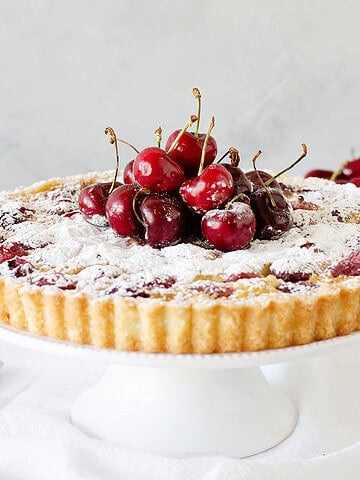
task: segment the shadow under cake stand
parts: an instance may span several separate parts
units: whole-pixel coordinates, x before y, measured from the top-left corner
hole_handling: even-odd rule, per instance
[[[182,457],[201,455],[220,455],[239,458],[253,455],[273,447],[290,435],[296,426],[298,414],[293,402],[278,388],[269,383],[262,372],[260,366],[274,363],[287,362],[331,352],[348,346],[360,340],[360,332],[345,336],[301,346],[255,352],[203,355],[191,354],[181,355],[128,352],[72,344],[37,336],[7,327],[1,326],[0,339],[27,348],[48,353],[76,357],[105,364],[107,368],[100,382],[88,389],[75,401],[71,413],[72,422],[89,435],[115,442],[125,447],[169,456]]]

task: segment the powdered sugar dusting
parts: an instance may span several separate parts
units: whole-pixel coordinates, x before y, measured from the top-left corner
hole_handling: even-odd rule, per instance
[[[293,227],[278,240],[263,241],[255,240],[244,250],[222,253],[189,243],[183,243],[158,250],[143,244],[137,240],[117,236],[110,228],[99,228],[87,222],[78,211],[77,199],[80,190],[84,184],[84,177],[70,177],[64,184],[55,185],[52,190],[25,195],[19,200],[13,198],[13,194],[1,193],[0,198],[0,218],[6,219],[0,236],[1,245],[19,244],[26,249],[27,256],[22,257],[29,268],[20,265],[25,273],[20,280],[49,289],[59,288],[75,294],[84,293],[94,296],[115,295],[147,297],[156,292],[181,298],[189,289],[216,298],[232,295],[233,291],[227,279],[250,275],[260,278],[243,279],[239,281],[253,285],[270,273],[285,282],[292,281],[300,283],[294,290],[285,286],[279,291],[301,291],[305,288],[302,282],[314,274],[328,273],[340,261],[360,249],[360,189],[351,184],[339,185],[322,179],[283,178],[282,182],[289,186],[288,200],[297,206],[293,213]],[[0,264],[0,275],[14,277],[15,268],[10,268],[8,260]]]

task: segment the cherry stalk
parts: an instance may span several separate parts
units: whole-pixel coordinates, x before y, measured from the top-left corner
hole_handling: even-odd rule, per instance
[[[200,162],[198,173],[198,176],[200,176],[204,168],[205,157],[206,151],[206,147],[210,137],[212,131],[215,125],[215,120],[214,116],[213,116],[210,122],[210,123],[204,142],[202,149],[201,157]]]
[[[195,87],[194,87],[192,91],[193,94],[197,101],[198,105],[197,117],[197,121],[195,130],[194,134],[195,138],[198,138],[199,136],[200,119],[201,113],[201,94],[199,89]]]

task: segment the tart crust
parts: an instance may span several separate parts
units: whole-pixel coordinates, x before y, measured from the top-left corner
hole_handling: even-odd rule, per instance
[[[184,303],[168,297],[132,298],[118,296],[92,297],[88,295],[66,291],[51,291],[10,277],[0,276],[0,323],[35,334],[60,340],[128,351],[163,352],[179,354],[192,353],[204,354],[264,350],[304,344],[351,333],[360,329],[360,277],[339,276],[335,278],[330,275],[310,279],[318,287],[304,292],[287,294],[276,289],[277,279],[268,274],[256,295],[247,295],[240,286],[238,298],[210,298],[201,292],[196,292]],[[17,199],[48,191],[62,185],[65,179],[55,179],[8,193],[6,199]],[[98,181],[98,173],[81,177],[83,185]]]
[[[235,304],[227,301],[181,305],[156,299],[130,299],[121,297],[101,299],[70,295],[64,292],[50,294],[37,287],[30,288],[7,278],[0,278],[0,322],[36,334],[66,341],[128,351],[183,353],[217,353],[264,350],[304,344],[351,333],[360,329],[360,282],[357,278],[347,279],[339,277],[321,285],[315,292],[301,295],[285,295],[279,294],[263,295],[261,301],[247,301]]]

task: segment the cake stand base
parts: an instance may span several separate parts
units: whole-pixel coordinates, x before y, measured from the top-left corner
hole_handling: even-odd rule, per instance
[[[222,455],[239,458],[255,454],[270,448],[279,443],[290,434],[296,425],[297,413],[293,404],[280,390],[269,384],[259,367],[234,369],[199,369],[147,368],[128,366],[110,365],[99,383],[88,390],[77,400],[72,410],[72,422],[90,435],[118,443],[129,448],[171,456]]]
[[[3,325],[0,329],[0,339],[25,347],[48,353],[79,358],[89,363],[104,364],[108,366],[101,381],[89,389],[75,401],[71,415],[73,423],[90,435],[118,443],[124,447],[176,457],[203,455],[220,455],[239,458],[252,455],[273,447],[287,437],[296,425],[297,413],[293,403],[280,390],[268,383],[259,366],[276,363],[287,362],[336,351],[359,343],[360,332],[306,345],[254,352],[201,355],[192,354],[180,355],[128,352],[77,345],[36,336]]]

